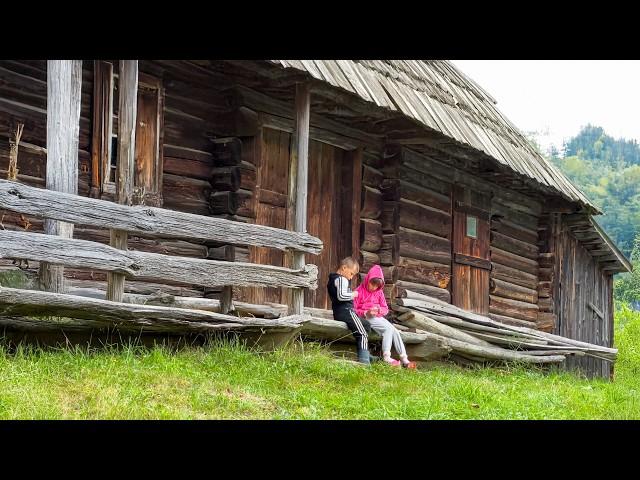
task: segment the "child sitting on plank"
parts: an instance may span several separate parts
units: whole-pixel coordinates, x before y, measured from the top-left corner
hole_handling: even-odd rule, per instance
[[[384,283],[384,277],[380,265],[374,265],[367,274],[362,284],[356,289],[357,295],[354,299],[355,312],[366,319],[372,329],[382,336],[382,344],[383,360],[393,366],[402,366],[408,368],[416,368],[416,363],[408,360],[407,353],[399,332],[385,317],[389,311],[383,291]],[[392,345],[400,356],[400,361],[391,358],[391,349]]]
[[[358,291],[352,292],[349,284],[351,280],[359,271],[359,263],[349,256],[341,261],[340,265],[336,273],[330,273],[327,286],[328,292],[331,299],[333,314],[335,320],[345,322],[355,338],[356,342],[358,361],[365,364],[370,364],[370,357],[368,347],[368,335],[362,321],[355,312],[353,308],[353,299],[358,295]]]

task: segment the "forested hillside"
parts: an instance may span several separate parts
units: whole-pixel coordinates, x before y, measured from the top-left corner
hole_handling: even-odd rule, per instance
[[[635,238],[640,231],[640,146],[636,140],[615,139],[604,132],[603,128],[589,125],[564,144],[562,152],[551,150],[550,160],[557,166],[597,205],[604,211],[604,215],[595,218],[627,257],[631,255]]]

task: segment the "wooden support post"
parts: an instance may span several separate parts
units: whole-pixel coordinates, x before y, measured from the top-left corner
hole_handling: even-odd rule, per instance
[[[117,189],[117,200],[119,204],[131,205],[132,199],[134,175],[135,139],[137,108],[138,76],[138,60],[121,60],[119,74],[119,104],[118,127],[118,151],[116,177]],[[123,301],[125,276],[121,274],[108,273],[107,300],[119,302]],[[121,250],[127,250],[127,231],[111,229],[110,245]]]
[[[352,231],[351,235],[352,243],[351,249],[352,251],[351,255],[354,259],[358,259],[360,255],[360,248],[361,244],[360,239],[360,225],[362,182],[362,175],[363,153],[362,148],[357,148],[352,155],[353,160],[352,181],[352,203],[351,207]],[[358,275],[354,276],[354,280],[357,281]]]
[[[296,107],[296,127],[295,132],[296,146],[295,165],[296,181],[290,194],[295,206],[294,231],[299,232],[306,232],[307,220],[308,165],[309,128],[310,110],[310,92],[309,85],[305,83],[297,83],[295,101]],[[302,314],[304,306],[304,289],[294,289],[292,293],[291,314]],[[294,252],[293,259],[293,269],[300,269],[304,268],[304,252]]]
[[[78,190],[78,150],[82,76],[82,60],[48,60],[47,65],[47,152],[46,189],[76,194]],[[44,263],[40,264],[39,281],[42,289],[58,293],[64,293],[64,270],[62,266]],[[44,230],[47,235],[58,235],[67,238],[73,238],[73,224],[45,218]]]
[[[233,302],[233,286],[225,286],[221,292],[220,301],[220,312],[224,314],[228,313],[234,309]],[[225,261],[235,261],[235,246],[228,246],[225,250]]]

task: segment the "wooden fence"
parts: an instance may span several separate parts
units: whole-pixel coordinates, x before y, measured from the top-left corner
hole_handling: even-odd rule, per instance
[[[279,250],[317,254],[322,251],[322,242],[309,234],[144,206],[131,206],[28,186],[0,179],[0,208],[24,214],[76,224],[87,225],[151,237],[216,241],[228,244],[275,248]],[[92,269],[121,274],[128,278],[142,277],[158,281],[171,281],[203,286],[262,286],[307,289],[317,289],[318,268],[310,263],[298,269],[267,265],[199,259],[124,250],[94,242],[36,233],[2,230],[0,234],[0,258],[23,259],[71,267]],[[117,326],[122,330],[143,328],[150,331],[181,332],[256,329],[295,329],[310,318],[301,314],[269,319],[250,317],[241,317],[194,309],[115,302],[75,295],[0,287],[0,314],[2,324],[22,327],[35,325],[32,317],[54,316],[81,319],[74,326],[86,327]]]

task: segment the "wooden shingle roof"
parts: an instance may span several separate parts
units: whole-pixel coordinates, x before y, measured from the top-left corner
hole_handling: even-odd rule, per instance
[[[496,107],[496,101],[478,85],[448,61],[432,60],[272,60],[277,66],[305,71],[316,79],[357,95],[364,100],[380,107],[399,112],[430,128],[483,152],[512,170],[556,191],[565,198],[586,207],[593,213],[601,213],[597,207],[553,165],[544,158],[506,117]]]

